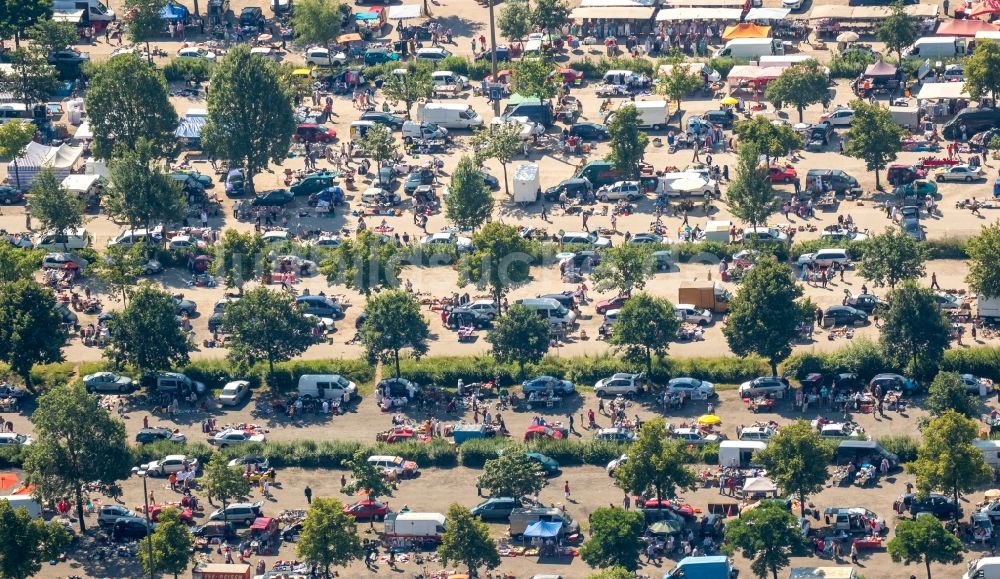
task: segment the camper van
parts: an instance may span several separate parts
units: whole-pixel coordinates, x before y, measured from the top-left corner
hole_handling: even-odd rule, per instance
[[[426,103],[417,106],[417,120],[422,123],[430,123],[449,129],[473,129],[483,126],[484,122],[482,117],[468,104],[458,103],[454,104],[448,103]]]
[[[766,449],[767,443],[763,441],[738,441],[721,441],[718,455],[720,466],[727,467],[736,466],[741,468],[750,466],[752,462],[753,453]]]
[[[904,50],[903,55],[904,58],[918,58],[922,59],[931,58],[949,58],[965,54],[966,40],[952,36],[943,36],[941,37],[923,37],[916,40],[914,44]]]
[[[549,321],[550,325],[556,326],[561,325],[572,326],[576,321],[576,314],[565,307],[556,300],[551,298],[535,298],[531,299],[518,299],[516,303],[536,312]]]
[[[298,383],[298,394],[303,397],[308,396],[316,399],[335,400],[342,400],[346,392],[350,398],[357,393],[357,385],[338,374],[307,374],[300,377]]]
[[[727,42],[725,46],[716,51],[714,57],[729,57],[740,59],[756,60],[764,56],[773,55],[784,55],[784,48],[780,39],[764,38],[745,38],[743,39],[734,39]]]
[[[624,107],[629,106],[634,106],[637,111],[639,124],[640,128],[648,128],[654,130],[659,130],[666,127],[669,116],[669,106],[667,100],[637,101],[631,101],[625,100],[620,103],[619,110]],[[609,124],[614,117],[616,113],[612,111],[605,119],[605,124]]]
[[[398,538],[427,543],[439,543],[445,531],[447,520],[444,514],[436,513],[401,512],[390,512],[385,519],[385,538]]]

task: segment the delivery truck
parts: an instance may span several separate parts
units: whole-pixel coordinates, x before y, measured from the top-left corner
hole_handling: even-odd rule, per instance
[[[708,281],[682,281],[678,293],[677,303],[693,304],[696,308],[708,309],[718,313],[726,312],[731,297],[729,292],[719,284]]]
[[[438,513],[405,512],[401,513],[391,512],[385,517],[384,528],[384,538],[389,539],[402,539],[426,545],[434,545],[440,542],[446,526],[446,519],[445,515]]]
[[[756,60],[763,56],[772,55],[784,55],[784,48],[781,39],[763,38],[739,38],[728,41],[725,46],[717,50],[714,55],[716,58],[723,57],[730,57],[735,59],[752,60]]]
[[[728,557],[721,556],[708,556],[686,557],[677,563],[675,567],[663,575],[664,579],[732,579],[738,576],[738,572]]]
[[[620,103],[618,109],[628,106],[634,106],[638,114],[638,120],[640,128],[646,129],[659,130],[666,127],[670,116],[668,104],[669,103],[665,100],[633,101],[625,100]],[[616,113],[612,111],[605,119],[605,124],[610,124]]]
[[[916,106],[889,106],[889,111],[894,121],[900,126],[905,128],[916,129],[919,125],[919,108]]]
[[[197,564],[192,571],[192,579],[251,579],[253,576],[252,569],[250,564],[233,564],[206,563],[202,564]]]

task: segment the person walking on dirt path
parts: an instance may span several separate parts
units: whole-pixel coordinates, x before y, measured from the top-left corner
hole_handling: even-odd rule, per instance
[[[936,272],[932,272],[931,283],[931,289],[940,290],[940,287],[938,281],[936,277]]]
[[[570,487],[570,486],[567,479],[564,483],[564,492],[565,500],[569,501],[571,496]]]
[[[571,412],[568,417],[569,428],[569,432],[571,433],[575,433],[574,424],[574,416]]]
[[[304,490],[304,494],[306,498],[308,506],[309,505],[311,505],[312,495],[312,489],[307,485]]]

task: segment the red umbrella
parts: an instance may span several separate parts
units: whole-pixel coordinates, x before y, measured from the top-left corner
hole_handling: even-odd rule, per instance
[[[1000,14],[1000,0],[984,0],[973,6],[968,14],[968,16],[972,18],[984,15],[991,15]]]

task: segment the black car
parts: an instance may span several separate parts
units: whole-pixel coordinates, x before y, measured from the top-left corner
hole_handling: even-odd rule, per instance
[[[255,207],[262,206],[283,206],[290,202],[294,199],[294,195],[287,190],[283,189],[278,189],[267,191],[254,198],[251,204]]]
[[[601,260],[598,252],[590,250],[586,250],[575,253],[571,259],[574,268],[584,271],[588,271],[599,264]]]
[[[266,22],[262,9],[259,7],[249,6],[243,8],[239,16],[239,25],[243,28],[255,28],[261,31],[264,27]]]
[[[918,513],[928,512],[941,519],[961,518],[963,508],[950,497],[935,493],[931,493],[924,497],[920,497],[914,494],[905,493],[898,498],[894,507],[897,512],[907,511],[915,517]]]
[[[580,177],[580,178],[575,177],[564,180],[557,185],[546,189],[543,194],[545,201],[555,202],[559,201],[561,194],[565,192],[568,199],[574,199],[580,196],[588,196],[592,191],[593,187],[591,183],[588,179]]]
[[[409,386],[413,386],[415,391],[419,393],[419,385],[404,378],[395,378],[385,379],[379,382],[377,386],[378,390],[384,393],[387,388],[390,396],[395,398],[409,396],[410,389]]]
[[[719,125],[724,129],[731,129],[736,119],[735,114],[729,110],[712,110],[701,115],[703,119],[715,125]]]
[[[511,60],[511,53],[509,48],[505,46],[501,46],[494,49],[497,62],[499,62]],[[484,51],[475,56],[475,61],[492,61],[492,56],[491,51]]]
[[[480,170],[480,172],[483,177],[485,185],[492,190],[498,190],[500,187],[500,183],[498,178],[490,174],[483,170]]]
[[[142,429],[136,434],[135,441],[141,444],[146,444],[158,441],[159,440],[170,440],[174,435],[172,430],[165,428],[159,428],[155,427]]]
[[[849,306],[841,306],[832,306],[826,309],[823,316],[823,325],[826,327],[842,325],[852,326],[867,323],[867,313]]]
[[[111,538],[116,541],[141,539],[147,537],[147,523],[145,518],[135,517],[121,517],[115,521],[111,529]],[[150,529],[155,529],[155,524],[151,525]]]
[[[447,317],[447,326],[451,328],[455,328],[471,326],[480,329],[487,328],[492,325],[491,319],[487,316],[475,310],[460,307],[452,310]]]
[[[361,115],[360,120],[370,121],[384,125],[394,130],[400,130],[405,120],[402,118],[388,112],[374,111],[366,111]]]
[[[20,202],[24,200],[25,194],[13,187],[7,186],[0,186],[0,204],[11,204]]]
[[[607,127],[603,124],[591,122],[576,122],[569,129],[569,135],[580,138],[584,140],[595,140],[600,141],[608,139]]]
[[[493,497],[472,508],[470,514],[483,520],[508,521],[512,510],[523,507],[517,499],[510,497]]]

